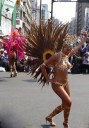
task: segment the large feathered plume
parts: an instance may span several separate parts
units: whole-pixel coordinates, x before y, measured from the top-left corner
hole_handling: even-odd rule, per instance
[[[48,85],[48,83],[44,77],[41,71],[40,67],[43,62],[44,62],[43,55],[46,51],[51,51],[55,52],[55,50],[60,50],[59,45],[59,43],[56,43],[59,41],[58,38],[60,34],[60,46],[61,44],[62,46],[61,41],[63,42],[63,38],[64,38],[67,32],[68,23],[64,25],[65,24],[59,23],[61,24],[56,24],[54,19],[49,22],[50,23],[45,23],[45,25],[42,21],[38,27],[34,22],[31,26],[31,34],[30,32],[29,37],[26,42],[24,46],[26,50],[26,54],[29,56],[33,57],[34,59],[28,64],[32,67],[32,71],[31,75],[36,79],[38,79],[38,82],[43,83],[43,87],[44,86],[46,82]],[[51,73],[50,67],[49,67],[47,68],[46,69],[46,70],[48,74],[49,78]],[[58,45],[58,48],[57,46]],[[39,70],[36,70],[37,69]]]
[[[69,24],[70,23],[66,23],[64,28],[62,32],[61,32],[59,37],[57,41],[57,47],[56,51],[58,52],[62,49],[63,45],[64,42],[65,44],[64,40],[69,32],[70,29]]]

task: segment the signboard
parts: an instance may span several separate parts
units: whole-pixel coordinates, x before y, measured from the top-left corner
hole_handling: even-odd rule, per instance
[[[20,12],[16,12],[16,19],[20,19]]]
[[[14,6],[16,2],[16,0],[6,0],[4,1],[4,5],[5,5],[9,6],[14,7]]]
[[[16,19],[20,19],[20,16],[21,10],[19,5],[16,5]]]
[[[12,18],[12,15],[16,1],[17,0],[5,0],[3,5],[2,8],[2,15],[10,19]]]
[[[16,25],[20,25],[20,20],[16,20]]]
[[[16,5],[20,5],[20,0],[17,0]]]

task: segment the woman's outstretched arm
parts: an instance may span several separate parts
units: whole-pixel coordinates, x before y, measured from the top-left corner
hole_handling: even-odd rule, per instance
[[[88,36],[86,30],[83,35],[83,38],[82,38],[80,43],[77,45],[79,46],[77,46],[70,52],[68,56],[70,57],[71,56],[75,54],[81,47],[86,41],[86,40]]]

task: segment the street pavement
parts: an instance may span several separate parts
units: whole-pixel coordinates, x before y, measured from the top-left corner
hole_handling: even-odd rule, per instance
[[[46,86],[43,88],[42,89],[42,85],[39,85],[36,80],[34,80],[31,76],[26,73],[18,73],[18,76],[13,78],[9,78],[10,74],[9,72],[0,72],[0,120],[1,124],[0,128],[53,128],[47,124],[46,126],[45,118],[54,108],[61,104],[61,101],[59,97],[55,94],[51,88],[51,86]],[[69,79],[71,94],[72,102],[72,106],[69,120],[70,126],[70,128],[89,128],[89,75],[87,74],[72,74],[74,75],[69,74]],[[63,124],[62,126],[63,120],[63,113],[61,113],[56,116],[53,119],[57,125],[56,126],[55,128],[63,128]]]

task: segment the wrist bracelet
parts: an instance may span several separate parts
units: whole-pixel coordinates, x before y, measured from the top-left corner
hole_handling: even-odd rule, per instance
[[[73,50],[75,49],[72,50],[73,54],[77,53]]]
[[[44,62],[42,65],[46,66],[46,64]]]

